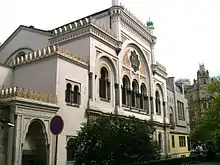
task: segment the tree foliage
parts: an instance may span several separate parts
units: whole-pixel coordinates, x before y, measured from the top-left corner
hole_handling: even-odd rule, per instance
[[[11,103],[3,101],[0,101],[0,109],[9,109],[11,105]]]
[[[125,118],[114,116],[104,116],[94,120],[90,121],[87,123],[83,123],[82,127],[74,141],[71,146],[72,150],[73,148],[74,161],[76,161],[76,165],[110,165],[121,164],[119,165],[128,164],[140,164],[140,162],[151,160],[158,159],[160,155],[160,151],[156,142],[152,140],[152,134],[155,130],[152,124],[146,121],[141,121],[133,117]]]
[[[199,118],[196,122],[196,127],[194,131],[191,136],[193,141],[214,141],[218,143],[218,142],[220,138],[220,81],[218,80],[215,81],[207,85],[207,89],[210,94],[210,96],[209,107],[202,112],[200,117]]]

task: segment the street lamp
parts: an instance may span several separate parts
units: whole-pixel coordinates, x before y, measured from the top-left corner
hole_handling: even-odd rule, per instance
[[[10,118],[2,117],[0,119],[1,124],[2,123],[8,123],[6,124],[10,127],[15,127],[15,124],[11,123],[9,119]]]
[[[15,127],[15,124],[9,122],[9,123],[6,124],[10,127]]]

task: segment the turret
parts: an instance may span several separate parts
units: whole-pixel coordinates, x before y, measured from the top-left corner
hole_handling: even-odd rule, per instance
[[[118,6],[119,4],[118,0],[112,0],[112,6]]]
[[[204,64],[199,64],[199,70],[197,72],[197,79],[199,84],[207,84],[209,81],[209,71],[207,70],[205,70],[205,68]]]

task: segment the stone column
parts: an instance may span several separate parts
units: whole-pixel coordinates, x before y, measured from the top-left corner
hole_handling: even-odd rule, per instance
[[[141,109],[140,108],[140,94],[138,93],[135,94],[136,99],[136,103],[135,108]]]
[[[22,138],[21,134],[22,136],[22,131],[23,131],[21,126],[22,124],[22,115],[18,115],[17,118],[15,125],[15,144],[14,157],[15,161],[14,159],[14,164],[17,165],[21,165],[22,154],[21,145]]]
[[[8,124],[8,136],[7,143],[8,141],[7,150],[7,165],[12,165],[13,157],[13,150],[14,134],[14,126],[9,126]],[[10,112],[9,119],[9,123],[14,124],[15,120],[14,111],[13,107],[11,106],[10,110],[9,108]]]
[[[119,99],[119,84],[117,83],[115,83],[115,106],[119,106],[119,102],[120,104]]]
[[[152,96],[150,98],[150,110],[151,120],[153,120],[154,110],[154,100]]]
[[[156,63],[154,51],[155,42],[153,42],[150,44],[151,52],[151,63],[154,65],[156,65]]]
[[[166,103],[167,102],[163,101],[163,116],[165,119],[167,115],[166,114]]]
[[[89,94],[88,94],[90,99],[93,99],[93,73],[91,72],[89,72]]]
[[[131,108],[132,102],[131,97],[131,93],[132,93],[131,89],[128,89],[127,92],[127,100],[128,104],[127,104],[129,108]]]

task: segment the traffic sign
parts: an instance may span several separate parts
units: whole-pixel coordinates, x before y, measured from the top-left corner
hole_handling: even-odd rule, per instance
[[[58,135],[62,132],[64,125],[64,123],[62,117],[58,115],[54,116],[51,120],[50,125],[50,129],[52,133],[52,134],[57,135]]]

